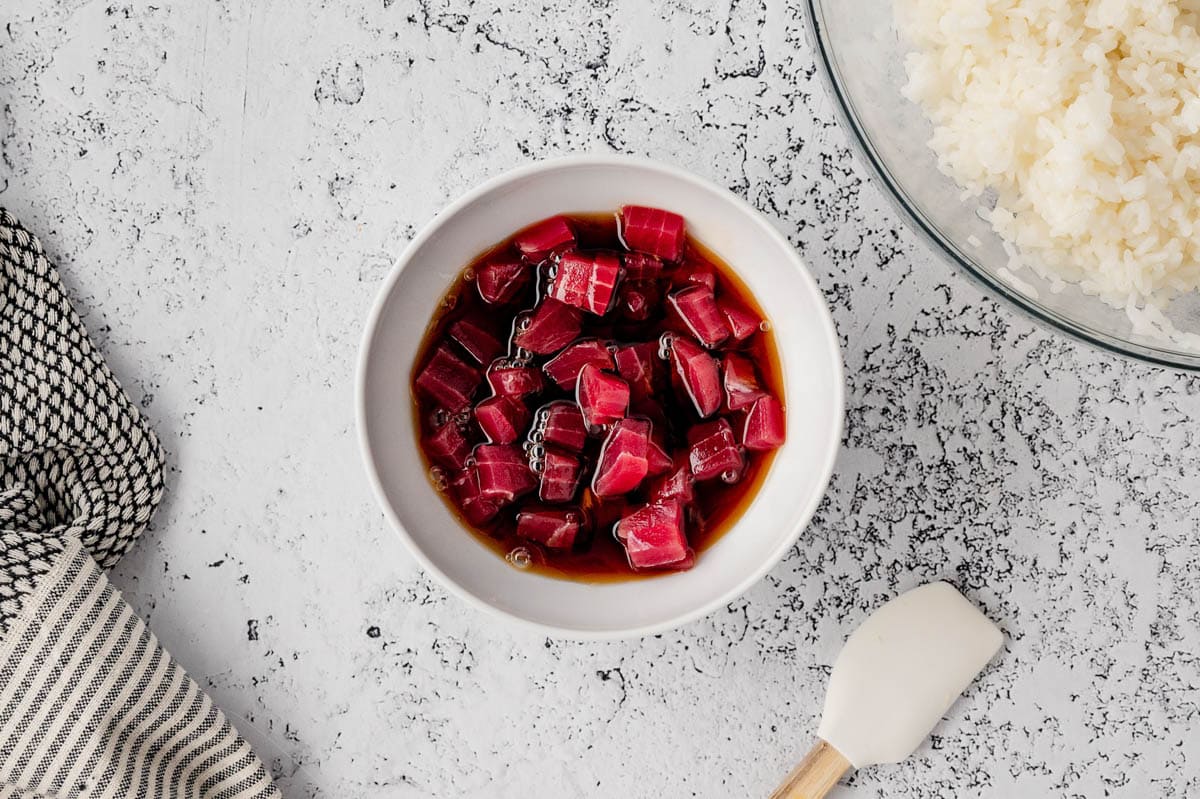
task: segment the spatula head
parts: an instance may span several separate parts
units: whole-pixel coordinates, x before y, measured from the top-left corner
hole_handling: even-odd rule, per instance
[[[857,768],[880,763],[895,763],[907,758],[921,744],[944,713],[1001,647],[1003,634],[951,585],[939,581],[913,589],[881,606],[849,637],[833,668],[818,736],[833,745]]]

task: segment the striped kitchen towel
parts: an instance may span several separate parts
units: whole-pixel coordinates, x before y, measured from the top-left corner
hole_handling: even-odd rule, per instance
[[[37,240],[0,207],[0,799],[132,798],[217,799],[281,796],[259,760],[206,695],[161,646],[102,571],[116,562],[145,528],[162,495],[163,458],[158,440],[97,353]]]

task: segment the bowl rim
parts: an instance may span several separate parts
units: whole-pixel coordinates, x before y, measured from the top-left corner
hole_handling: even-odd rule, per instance
[[[841,83],[833,62],[830,44],[823,32],[823,6],[821,0],[806,0],[806,26],[823,82],[844,128],[848,130],[851,147],[873,180],[883,188],[883,194],[901,218],[927,245],[950,261],[963,276],[1008,307],[1022,312],[1042,327],[1102,351],[1131,361],[1191,372],[1200,371],[1200,355],[1121,339],[1090,327],[1055,312],[1020,293],[986,270],[944,237],[933,223],[908,200],[906,192],[892,177],[887,165],[877,153],[867,133],[859,123],[855,109]]]
[[[375,498],[392,528],[421,567],[452,594],[484,612],[539,634],[578,640],[614,640],[639,638],[671,630],[696,620],[735,600],[777,565],[805,531],[826,493],[841,446],[845,427],[845,376],[840,341],[827,301],[803,258],[787,239],[754,206],[727,189],[676,166],[638,156],[605,154],[565,155],[537,161],[514,168],[483,181],[437,212],[404,248],[376,292],[359,344],[355,377],[355,417],[359,449]],[[543,172],[591,166],[632,168],[653,171],[693,185],[703,191],[720,195],[753,221],[763,234],[782,247],[803,284],[819,299],[819,323],[832,347],[824,348],[829,357],[833,380],[834,424],[820,468],[820,491],[815,491],[792,520],[793,527],[764,561],[729,590],[688,610],[657,622],[634,627],[600,630],[539,622],[498,607],[453,580],[430,559],[401,522],[386,493],[376,463],[366,424],[366,391],[368,362],[372,344],[388,298],[414,254],[464,207],[509,184]]]

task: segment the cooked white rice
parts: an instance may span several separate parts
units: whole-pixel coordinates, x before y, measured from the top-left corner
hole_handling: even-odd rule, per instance
[[[897,21],[913,51],[908,54],[906,96],[921,105],[936,129],[930,142],[942,170],[974,196],[993,187],[999,202],[987,219],[1010,247],[1009,273],[1023,263],[1051,281],[1051,291],[1069,281],[1129,312],[1136,327],[1161,327],[1167,319],[1156,310],[1175,294],[1200,288],[1200,67],[1199,0],[896,0]]]

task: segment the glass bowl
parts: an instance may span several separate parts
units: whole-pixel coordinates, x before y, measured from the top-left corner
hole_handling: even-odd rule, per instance
[[[1026,287],[1019,290],[1000,276],[1010,262],[1000,239],[977,213],[989,197],[963,199],[961,189],[937,168],[936,157],[927,144],[933,129],[919,107],[900,93],[906,79],[903,62],[906,47],[895,27],[891,0],[807,0],[807,20],[817,62],[857,151],[902,216],[934,247],[986,291],[1050,328],[1103,349],[1141,361],[1187,370],[1200,370],[1200,348],[1136,331],[1123,309],[1115,308],[1071,285],[1054,294],[1049,283],[1025,268],[1016,274]],[[1169,302],[1163,313],[1182,334],[1200,334],[1200,298],[1194,292]]]

